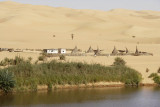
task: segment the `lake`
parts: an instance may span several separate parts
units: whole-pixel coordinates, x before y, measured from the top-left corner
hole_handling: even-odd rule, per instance
[[[111,87],[109,88],[93,88],[75,89],[71,89],[55,90],[51,92],[33,92],[17,93],[6,95],[0,95],[0,107],[49,107],[160,107],[160,88],[152,87],[128,88],[119,88]]]

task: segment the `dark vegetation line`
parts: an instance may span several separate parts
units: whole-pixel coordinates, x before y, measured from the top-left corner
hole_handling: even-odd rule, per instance
[[[148,77],[151,78],[152,78],[154,82],[160,86],[160,76],[157,74],[160,73],[160,66],[159,69],[158,68],[157,73],[153,73]]]
[[[50,62],[45,62],[32,64],[31,62],[32,58],[27,58],[29,59],[25,60],[22,58],[17,56],[13,59],[5,59],[7,62],[8,66],[2,69],[0,69],[0,89],[4,91],[5,92],[9,92],[13,88],[21,91],[26,89],[26,88],[31,90],[36,91],[38,85],[48,85],[48,88],[52,89],[52,86],[57,85],[62,85],[67,84],[74,85],[91,83],[102,82],[100,81],[109,82],[122,82],[126,84],[127,85],[138,85],[142,78],[141,74],[135,70],[124,65],[127,63],[121,58],[117,57],[114,62],[112,66],[103,66],[99,64],[88,64],[84,63],[68,62],[59,62],[55,60],[54,60]]]

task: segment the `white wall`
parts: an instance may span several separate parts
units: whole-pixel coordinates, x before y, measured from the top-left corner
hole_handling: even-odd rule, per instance
[[[66,49],[61,49],[61,54],[62,54],[66,53]]]
[[[58,53],[58,49],[51,49],[46,51],[48,52],[46,53],[53,53],[57,54]]]
[[[66,53],[66,49],[60,49],[58,52],[58,49],[49,49],[48,48],[47,53],[52,54],[56,54],[60,53],[61,54],[65,54]]]

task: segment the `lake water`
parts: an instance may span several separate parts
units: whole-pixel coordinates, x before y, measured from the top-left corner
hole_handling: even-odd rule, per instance
[[[69,89],[57,90],[50,92],[43,92],[33,93],[29,92],[25,93],[18,93],[10,95],[0,96],[0,107],[160,107],[160,88],[150,87],[142,87],[140,88],[96,88],[76,89]]]

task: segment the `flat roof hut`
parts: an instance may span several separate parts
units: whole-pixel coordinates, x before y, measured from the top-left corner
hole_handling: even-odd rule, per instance
[[[71,53],[77,53],[78,51],[78,49],[76,45],[74,49],[73,49]]]
[[[114,48],[112,52],[112,54],[118,54],[118,51],[114,45]]]
[[[91,46],[90,46],[87,52],[88,53],[93,53],[94,52]]]

